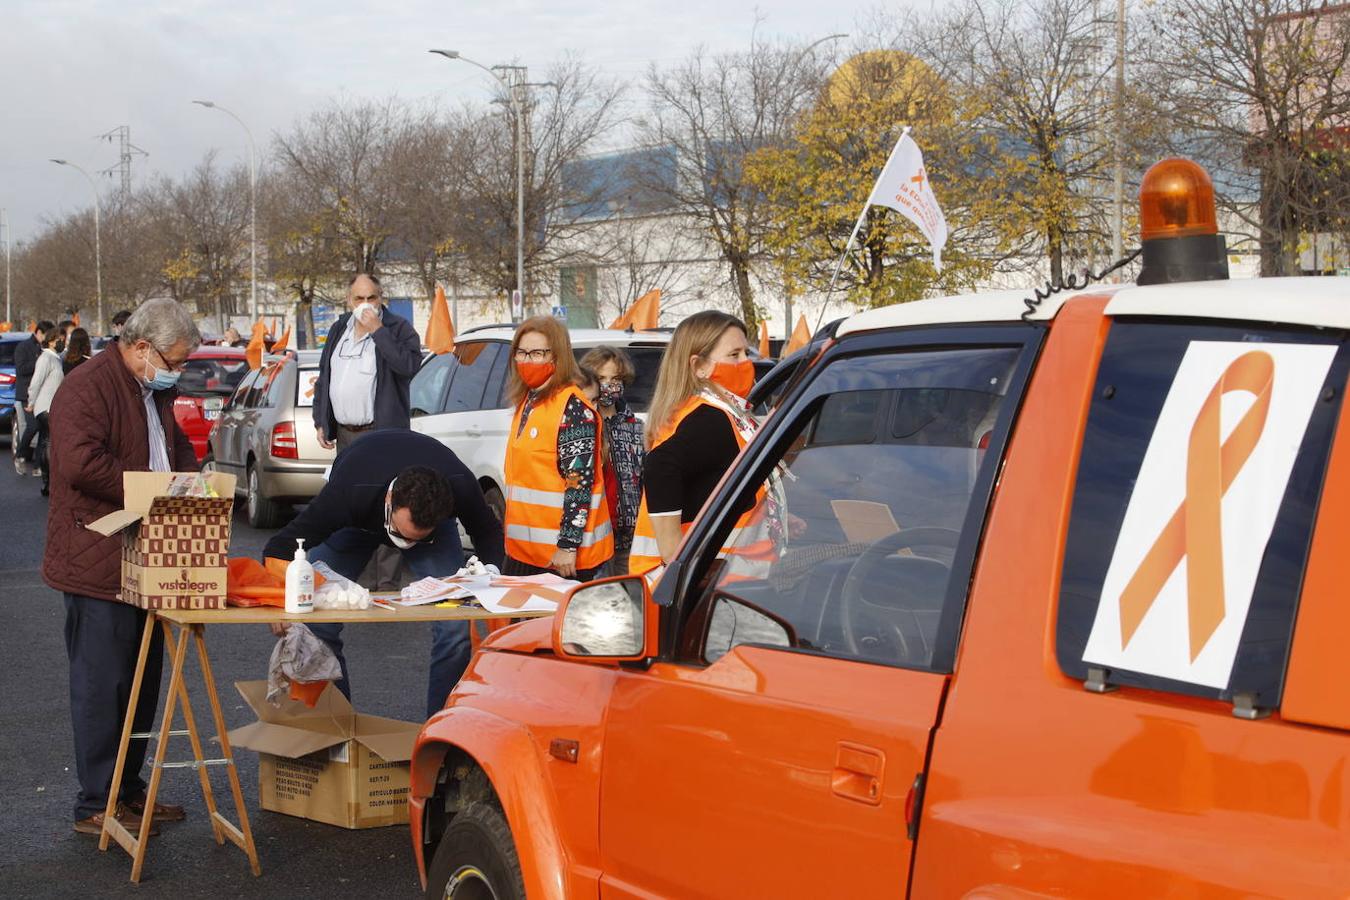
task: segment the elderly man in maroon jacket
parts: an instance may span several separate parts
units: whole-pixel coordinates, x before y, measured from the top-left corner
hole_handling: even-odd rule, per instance
[[[135,833],[144,808],[145,784],[140,775],[146,752],[146,740],[133,740],[121,785],[111,784],[124,715],[128,704],[146,612],[118,601],[122,536],[102,537],[84,526],[123,506],[123,473],[127,471],[194,471],[197,465],[193,448],[173,417],[174,384],[201,337],[187,310],[172,300],[151,300],[141,305],[125,323],[120,340],[68,375],[55,396],[49,413],[51,494],[43,575],[50,587],[63,592],[66,611],[65,635],[70,667],[70,696],[76,766],[80,787],[74,814],[76,832],[99,834],[110,791],[119,792],[118,819]],[[162,638],[157,629],[138,699],[135,732],[148,732],[153,724],[161,680]],[[183,808],[156,804],[155,821],[183,819]]]

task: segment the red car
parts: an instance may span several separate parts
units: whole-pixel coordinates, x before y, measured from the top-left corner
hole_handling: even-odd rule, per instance
[[[249,370],[244,348],[216,346],[202,346],[191,355],[178,383],[179,395],[175,402],[174,411],[178,423],[191,442],[199,462],[207,454],[207,438],[224,404]]]

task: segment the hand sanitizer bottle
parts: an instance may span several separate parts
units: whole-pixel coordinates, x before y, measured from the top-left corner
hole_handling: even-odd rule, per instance
[[[297,548],[292,562],[287,566],[285,578],[285,612],[290,613],[308,613],[313,611],[314,583],[314,574],[312,565],[307,561],[302,539],[297,539]]]

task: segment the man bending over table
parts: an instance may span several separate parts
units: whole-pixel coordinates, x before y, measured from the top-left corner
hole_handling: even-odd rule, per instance
[[[417,577],[453,575],[465,563],[457,521],[462,521],[480,561],[500,566],[505,553],[502,526],[488,506],[475,477],[453,452],[433,438],[411,431],[390,429],[372,432],[339,455],[324,488],[299,515],[266,542],[264,557],[287,561],[293,559],[298,539],[304,539],[310,561],[322,561],[342,576],[355,581],[378,546],[395,547]],[[472,652],[467,620],[433,622],[427,707],[428,717],[440,710],[468,664]],[[344,675],[336,686],[350,699],[347,663],[343,655],[342,623],[317,623],[307,626],[335,652]]]

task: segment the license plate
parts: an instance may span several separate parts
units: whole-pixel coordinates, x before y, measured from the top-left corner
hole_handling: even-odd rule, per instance
[[[220,409],[214,409],[206,408],[204,411],[204,419],[207,421],[214,421],[218,419],[220,414]]]
[[[217,419],[223,406],[223,401],[219,398],[208,398],[203,401],[203,418],[207,421],[213,421]]]

